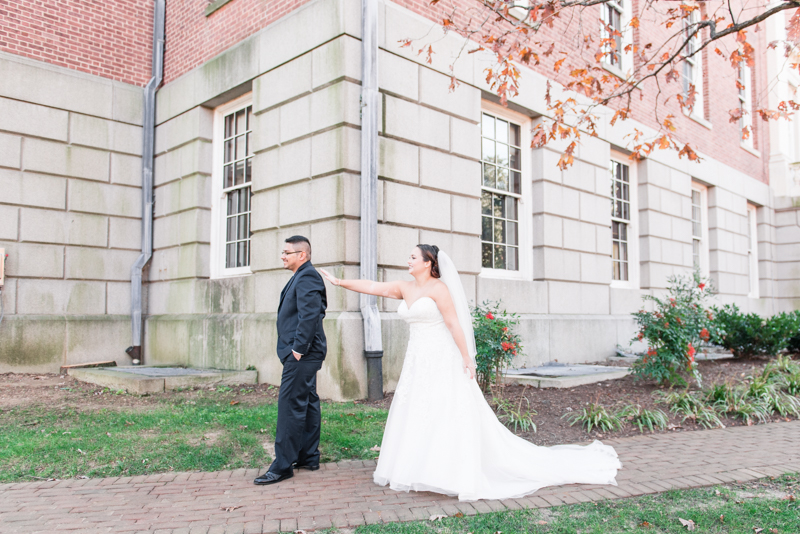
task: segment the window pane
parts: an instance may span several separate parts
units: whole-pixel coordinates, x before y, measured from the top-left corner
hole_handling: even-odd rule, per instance
[[[510,245],[518,245],[518,223],[512,222],[506,222],[506,231],[507,243]]]
[[[253,129],[253,121],[252,106],[248,106],[246,109],[247,115],[247,129],[248,131]]]
[[[509,162],[510,167],[517,170],[521,170],[521,150],[518,148],[511,148],[510,151],[510,164]]]
[[[250,187],[244,188],[239,190],[239,206],[238,213],[241,213],[250,211]]]
[[[240,161],[235,164],[235,178],[234,182],[236,186],[244,183],[244,161]]]
[[[511,191],[517,194],[521,194],[521,174],[516,171],[511,171]]]
[[[623,209],[622,218],[626,220],[630,220],[629,204],[627,202],[623,203]]]
[[[517,212],[518,203],[516,198],[510,196],[506,197],[506,218],[512,220],[518,220],[518,210]]]
[[[620,245],[620,253],[621,257],[620,259],[626,262],[628,261],[627,248],[627,243],[625,242],[621,242]]]
[[[227,224],[226,241],[230,242],[236,240],[236,217],[228,217],[227,220]]]
[[[485,187],[496,188],[495,173],[496,167],[493,165],[484,162],[483,167],[483,184]]]
[[[237,239],[242,240],[249,238],[249,215],[245,214],[238,217],[238,235]]]
[[[224,167],[223,174],[223,188],[230,188],[233,184],[233,165],[229,164]]]
[[[520,126],[515,124],[510,124],[510,144],[520,147],[521,145]]]
[[[224,151],[224,163],[230,162],[234,160],[234,140],[230,140],[225,142]]]
[[[509,149],[508,145],[497,143],[496,146],[496,157],[498,165],[509,166]]]
[[[236,159],[240,159],[245,157],[246,153],[246,136],[242,135],[236,138]]]
[[[496,188],[500,190],[507,191],[509,190],[509,182],[508,169],[504,167],[497,167]]]
[[[496,243],[506,243],[505,228],[505,222],[501,220],[494,220],[494,237],[493,241]]]
[[[248,241],[243,241],[238,243],[237,244],[237,267],[247,266],[248,250],[247,252]]]
[[[506,267],[505,255],[506,247],[502,245],[494,245],[494,268],[499,269],[505,269]]]
[[[495,144],[493,140],[483,138],[482,160],[490,162],[495,162]]]
[[[246,171],[245,182],[251,182],[252,180],[252,158],[250,158],[246,160]]]
[[[504,143],[508,143],[509,140],[508,135],[508,122],[504,120],[500,119],[496,119],[496,134],[495,139],[500,142]]]
[[[482,243],[482,267],[487,268],[493,268],[492,245],[488,243]]]
[[[617,241],[613,241],[615,242],[612,242],[612,259],[616,260],[620,260],[620,255],[619,244]]]
[[[243,109],[236,112],[236,129],[235,133],[238,134],[245,133],[246,129],[245,110]]]
[[[238,203],[238,196],[239,192],[237,189],[236,191],[232,191],[228,193],[228,205],[227,214],[230,215],[238,213],[237,209]]]
[[[504,197],[500,195],[493,195],[494,213],[494,217],[500,217],[505,218],[505,206]]]
[[[507,270],[518,270],[519,266],[518,265],[518,248],[514,247],[507,247],[506,252],[507,250]]]
[[[629,280],[628,275],[628,263],[626,262],[621,264],[621,268],[622,272],[621,273],[622,277],[621,279],[625,281]]]
[[[612,221],[612,238],[616,240],[620,239],[619,238],[619,227],[620,223]]]
[[[484,114],[482,122],[482,135],[490,138],[494,138],[495,120],[492,116]]]
[[[621,186],[622,191],[622,195],[621,198],[626,201],[630,201],[629,194],[629,185],[626,183],[622,183]]]
[[[231,268],[236,266],[236,243],[229,243],[226,247],[226,267]]]
[[[616,262],[612,262],[612,279],[615,280],[620,280],[620,266],[619,262],[614,261]]]
[[[232,114],[225,117],[225,128],[224,137],[227,138],[232,137],[233,133],[233,123],[234,115]]]
[[[252,142],[251,133],[247,133],[246,135],[247,143],[246,141],[247,146],[246,155],[248,156],[252,155],[253,147]]]
[[[492,242],[492,219],[489,217],[482,217],[482,241]]]
[[[628,239],[627,234],[627,229],[628,225],[626,224],[621,224],[619,225],[620,233],[620,240],[623,241],[627,242]]]
[[[483,190],[482,193],[481,198],[482,214],[491,215],[492,211],[492,194]]]

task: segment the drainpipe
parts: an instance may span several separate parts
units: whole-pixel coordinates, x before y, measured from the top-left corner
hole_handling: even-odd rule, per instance
[[[163,78],[163,56],[165,37],[165,0],[155,0],[152,63],[152,77],[144,88],[143,146],[142,165],[142,234],[141,239],[142,251],[131,268],[131,302],[132,346],[125,349],[135,366],[142,363],[142,334],[143,328],[142,305],[142,270],[152,257],[153,245],[153,209],[154,205],[153,182],[155,119],[155,101],[156,91]]]
[[[362,0],[362,81],[361,104],[361,201],[360,224],[360,279],[377,280],[377,192],[379,96],[377,66],[378,44],[377,38],[378,18],[377,0]],[[368,395],[369,400],[383,399],[382,352],[381,325],[376,296],[360,294],[360,304],[364,333],[364,355],[367,363]]]

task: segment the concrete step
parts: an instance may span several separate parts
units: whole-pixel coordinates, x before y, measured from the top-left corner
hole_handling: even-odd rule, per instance
[[[78,380],[117,390],[124,390],[129,393],[140,395],[196,386],[221,385],[257,384],[257,371],[250,370],[246,371],[232,370],[186,368],[174,366],[122,366],[107,368],[78,368],[68,369],[68,374]]]
[[[509,370],[504,373],[503,382],[507,384],[528,385],[539,388],[568,388],[621,378],[630,374],[631,370],[627,367],[615,367],[600,365],[592,365],[576,364],[570,365],[553,363],[537,367]]]

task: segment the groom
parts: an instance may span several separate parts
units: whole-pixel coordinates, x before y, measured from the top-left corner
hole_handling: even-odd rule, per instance
[[[321,414],[319,397],[316,392],[316,374],[325,358],[327,349],[323,323],[327,303],[325,286],[321,277],[311,263],[311,248],[309,240],[302,236],[293,236],[285,240],[281,258],[285,269],[291,270],[294,274],[282,291],[278,308],[277,323],[278,336],[277,353],[283,365],[283,369],[278,400],[278,415],[275,445],[275,458],[267,472],[253,480],[256,485],[273,484],[292,477],[293,467],[314,470],[319,469],[320,454],[319,450]]]

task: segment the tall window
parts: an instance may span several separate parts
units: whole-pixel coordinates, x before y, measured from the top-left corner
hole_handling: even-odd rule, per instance
[[[630,19],[629,9],[631,0],[612,0],[601,5],[603,25],[600,32],[605,42],[603,49],[605,55],[602,62],[611,67],[621,74],[627,76],[631,66],[632,55],[630,50],[626,51],[626,47],[632,43],[632,32],[627,26]]]
[[[612,280],[629,281],[629,226],[631,217],[629,167],[616,161],[611,161],[611,203],[612,247]]]
[[[698,43],[698,35],[691,36],[693,32],[697,30],[696,24],[698,20],[698,11],[694,10],[688,17],[683,19],[683,27],[684,35],[687,40],[687,44],[684,50],[684,57],[681,76],[682,80],[682,90],[684,98],[688,98],[693,85],[695,92],[695,102],[692,111],[694,115],[701,117],[704,115],[703,98],[703,76],[701,55],[699,53],[695,54],[699,48]]]
[[[753,140],[754,134],[752,130],[752,84],[751,71],[749,67],[742,63],[738,71],[737,85],[738,89],[739,106],[741,111],[741,116],[739,119],[740,138],[742,145],[752,148],[754,145]],[[747,128],[747,134],[743,133],[745,128]],[[744,134],[748,137],[743,138]]]
[[[706,276],[708,272],[707,212],[707,190],[705,186],[701,184],[693,182],[691,194],[692,218],[692,247],[693,267],[700,270]]]
[[[482,216],[482,267],[487,268],[514,271],[519,271],[519,200],[521,196],[521,131],[520,126],[502,118],[485,113],[482,117],[482,189],[481,194]]]
[[[253,125],[252,100],[248,95],[218,109],[216,114],[214,145],[215,149],[212,202],[212,215],[214,227],[212,231],[211,272],[212,277],[246,274],[250,272],[251,248],[251,193],[253,152],[252,133]]]
[[[748,249],[747,253],[749,288],[750,288],[748,296],[754,298],[758,298],[759,294],[758,255],[757,257],[757,234],[756,211],[756,207],[749,204],[747,206],[747,227]]]

